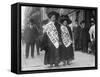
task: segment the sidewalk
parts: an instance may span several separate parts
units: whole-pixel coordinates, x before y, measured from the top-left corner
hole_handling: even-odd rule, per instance
[[[33,58],[30,57],[30,54],[28,59],[25,59],[25,46],[21,47],[23,48],[22,51],[22,70],[38,70],[49,69],[51,68],[47,68],[49,67],[43,64],[44,60],[44,53],[46,52],[42,51],[39,56],[38,54],[37,56],[36,49],[35,47],[35,57]],[[83,53],[80,51],[75,51],[74,55],[75,53],[75,59],[73,60],[71,65],[62,66],[62,64],[61,62],[59,67],[53,67],[52,69],[58,68],[56,69],[65,68],[70,68],[85,67],[90,67],[95,66],[95,56],[90,54],[84,53]]]

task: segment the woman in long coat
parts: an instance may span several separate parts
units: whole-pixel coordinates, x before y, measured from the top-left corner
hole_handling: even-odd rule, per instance
[[[60,38],[59,40],[60,34],[59,35],[60,31],[60,26],[57,21],[57,20],[59,16],[60,15],[56,12],[53,11],[48,14],[49,20],[48,25],[47,23],[44,27],[43,25],[44,35],[41,47],[42,50],[45,50],[44,63],[45,65],[50,64],[50,67],[53,67],[53,65],[58,66],[59,60],[59,44]],[[51,27],[52,27],[52,29],[48,28]],[[52,25],[50,25],[51,22]],[[52,31],[49,31],[50,30]]]
[[[62,45],[61,44],[59,52],[60,54],[60,61],[63,61],[64,64],[62,65],[66,65],[66,60],[67,62],[67,64],[70,65],[70,61],[74,59],[73,45],[73,41],[71,28],[68,26],[71,22],[69,19],[69,18],[66,14],[65,16],[61,16],[61,21],[60,19],[61,25],[61,31]]]

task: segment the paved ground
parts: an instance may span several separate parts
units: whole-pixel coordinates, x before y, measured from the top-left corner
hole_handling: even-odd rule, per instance
[[[25,45],[23,45],[22,48],[22,70],[38,70],[49,69],[51,68],[47,68],[49,67],[43,64],[44,58],[44,53],[46,52],[42,51],[40,55],[37,55],[36,51],[36,47],[35,50],[35,57],[33,58],[30,57],[30,54],[28,59],[25,59]],[[52,69],[58,68],[56,69],[65,68],[70,68],[85,67],[90,67],[95,66],[95,56],[90,54],[84,53],[83,53],[80,51],[75,51],[75,60],[73,60],[71,65],[62,66],[62,64],[61,62],[59,67],[53,67]]]

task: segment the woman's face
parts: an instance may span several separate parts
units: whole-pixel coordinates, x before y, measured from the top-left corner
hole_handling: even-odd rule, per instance
[[[67,21],[65,20],[64,19],[63,25],[66,26],[67,25]]]
[[[50,19],[51,21],[55,21],[56,19],[55,15],[52,15]]]

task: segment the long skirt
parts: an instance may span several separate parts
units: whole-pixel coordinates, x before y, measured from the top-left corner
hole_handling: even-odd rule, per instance
[[[54,47],[52,44],[51,46],[47,47],[45,51],[44,62],[45,65],[50,64],[58,64],[59,57],[57,56],[59,55],[58,52],[59,50]]]
[[[59,53],[58,55],[59,49],[55,48],[55,47],[46,34],[45,34],[41,45],[41,49],[44,50],[45,50],[44,61],[44,63],[45,65],[50,64],[57,64],[59,59],[58,60],[59,56],[58,58]]]
[[[60,46],[59,54],[60,60],[60,61],[67,60],[73,60],[74,59],[74,55],[73,46],[72,44],[67,48],[63,45]]]

